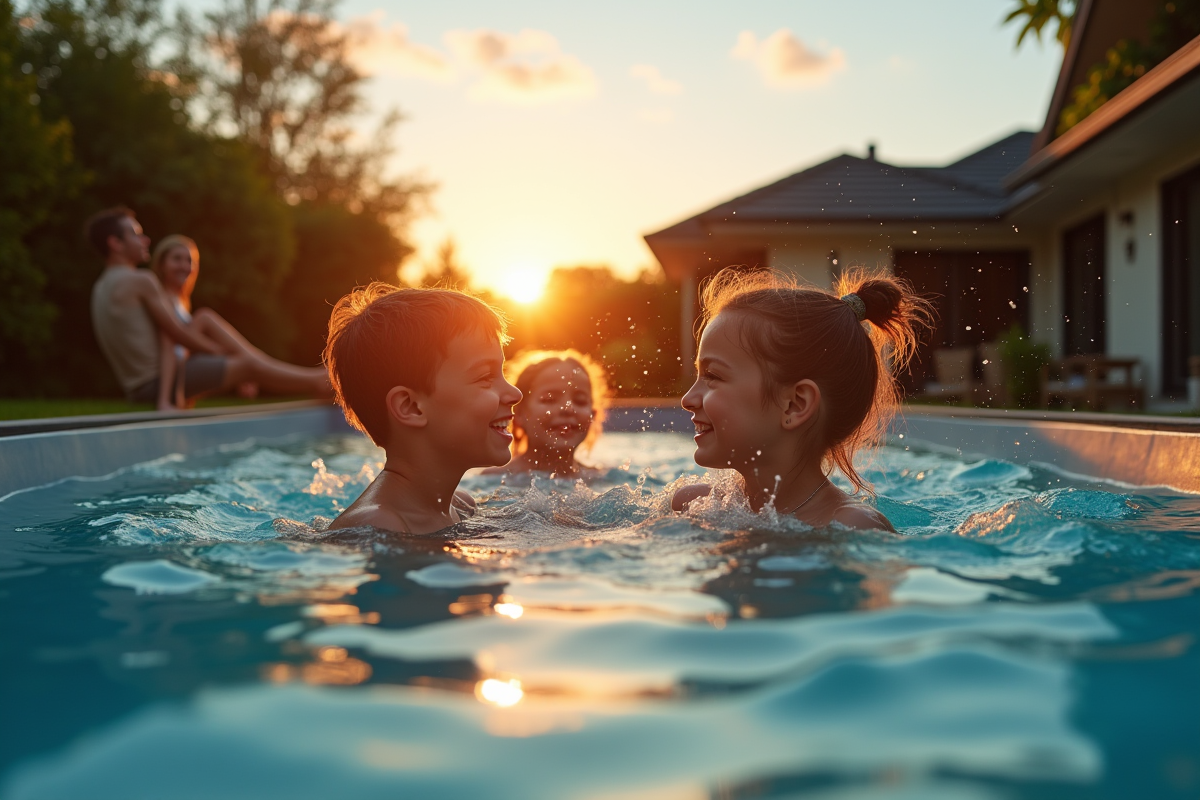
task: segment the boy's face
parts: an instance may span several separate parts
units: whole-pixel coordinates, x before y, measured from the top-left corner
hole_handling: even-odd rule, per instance
[[[496,336],[472,332],[459,335],[449,342],[445,358],[435,374],[433,391],[426,396],[424,405],[428,420],[428,432],[443,449],[448,460],[460,462],[466,468],[485,466],[502,466],[510,461],[512,407],[522,399],[522,393],[503,377],[503,352]]]
[[[745,474],[766,457],[770,457],[781,441],[780,408],[773,403],[763,404],[763,373],[756,359],[744,349],[739,338],[741,320],[728,314],[718,314],[703,331],[698,350],[698,373],[696,382],[683,397],[682,405],[692,413],[696,431],[696,463],[705,467],[734,469]]]

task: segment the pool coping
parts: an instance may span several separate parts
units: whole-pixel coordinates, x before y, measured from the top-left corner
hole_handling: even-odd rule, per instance
[[[1190,493],[1200,493],[1200,420],[1103,414],[1065,414],[1061,412],[1026,412],[910,406],[891,424],[891,439],[896,444],[954,454],[967,459],[988,458],[1047,466],[1066,475],[1094,478],[1132,486],[1159,486]],[[301,435],[314,436],[352,432],[339,409],[324,402],[299,402],[214,409],[170,415],[151,414],[109,415],[102,421],[92,418],[65,418],[55,421],[22,421],[30,430],[0,436],[0,502],[11,494],[70,478],[96,479],[136,464],[175,454],[189,455],[249,440],[272,441]],[[622,400],[609,407],[605,426],[608,431],[691,432],[690,414],[674,400]]]
[[[302,402],[260,406],[254,410],[231,413],[156,416],[150,420],[128,421],[96,427],[33,432],[0,438],[0,502],[13,494],[72,478],[85,479],[101,478],[134,465],[176,454],[190,455],[248,441],[276,441],[302,435],[315,436],[352,431],[339,409],[327,403]]]

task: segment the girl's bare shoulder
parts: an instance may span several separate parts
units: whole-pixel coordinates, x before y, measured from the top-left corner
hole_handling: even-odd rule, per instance
[[[876,509],[859,501],[850,499],[835,511],[830,520],[846,527],[861,530],[884,530],[894,532],[894,529],[887,517]]]

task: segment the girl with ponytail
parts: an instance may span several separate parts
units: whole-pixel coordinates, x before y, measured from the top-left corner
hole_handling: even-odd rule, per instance
[[[696,462],[704,467],[733,469],[741,475],[747,500],[756,513],[769,505],[780,515],[790,515],[816,527],[836,523],[856,529],[893,529],[888,520],[874,508],[837,488],[827,477],[836,467],[858,492],[872,490],[853,464],[855,452],[880,443],[900,398],[893,371],[904,367],[914,352],[917,329],[931,324],[931,306],[899,278],[856,270],[843,274],[834,292],[798,286],[794,279],[773,271],[749,272],[726,268],[704,287],[696,382],[681,400],[695,424]],[[678,489],[671,504],[677,511],[711,490],[709,486],[695,485]]]

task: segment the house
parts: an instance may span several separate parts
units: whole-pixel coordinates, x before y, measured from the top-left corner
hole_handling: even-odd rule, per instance
[[[940,319],[928,347],[959,347],[993,341],[1016,322],[1059,355],[1098,354],[1139,359],[1145,391],[1153,400],[1185,394],[1189,356],[1200,355],[1200,37],[1192,39],[1072,127],[1059,134],[1059,122],[1076,86],[1120,39],[1148,38],[1156,0],[1083,0],[1042,131],[1018,131],[943,167],[906,167],[882,162],[871,147],[865,157],[843,154],[644,237],[668,277],[682,286],[684,330],[693,328],[697,283],[724,265],[759,265],[786,270],[813,284],[828,285],[838,271],[850,265],[885,266],[934,298]],[[925,355],[909,380],[918,384],[928,378],[932,359]],[[683,363],[693,360],[691,337],[682,337]]]

